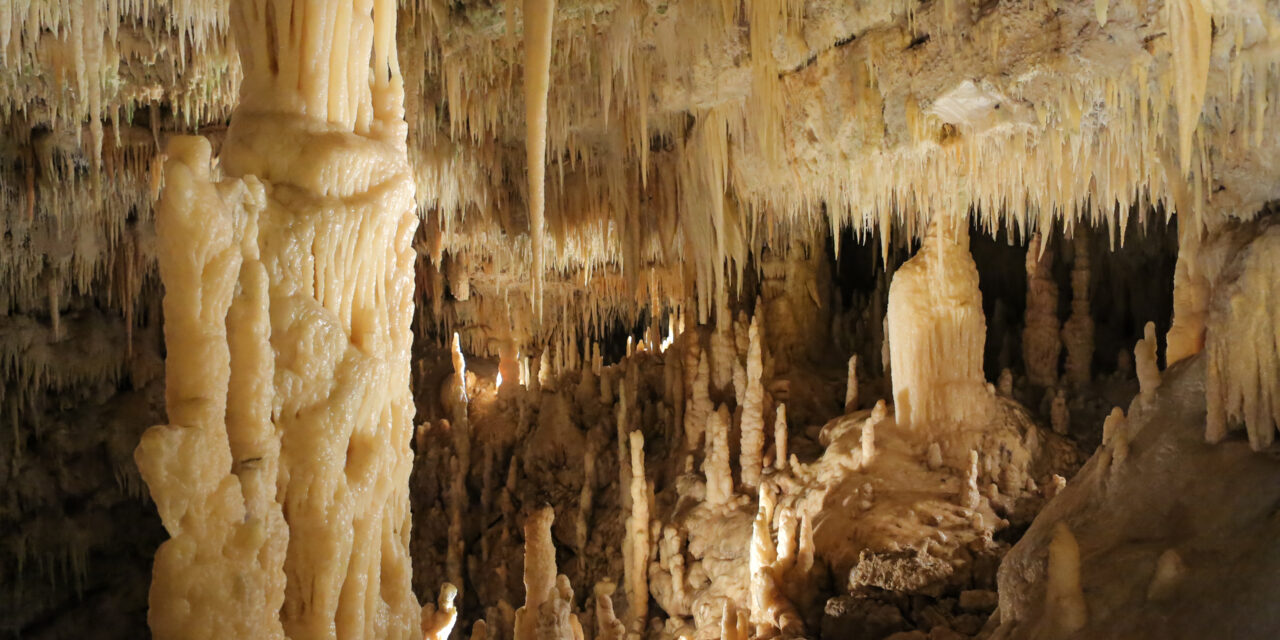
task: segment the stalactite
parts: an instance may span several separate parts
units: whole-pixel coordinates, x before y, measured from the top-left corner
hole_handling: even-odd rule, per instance
[[[532,252],[532,262],[530,268],[533,315],[540,320],[542,316],[545,261],[544,223],[546,196],[547,112],[556,0],[524,0],[524,94],[526,133],[526,165],[528,176],[529,221]]]
[[[1219,442],[1229,430],[1243,424],[1251,447],[1257,452],[1271,447],[1280,424],[1280,352],[1277,330],[1280,324],[1280,263],[1274,257],[1280,253],[1280,226],[1272,217],[1252,225],[1232,227],[1223,232],[1205,249],[1201,267],[1212,284],[1205,331],[1206,381],[1205,385],[1207,420],[1205,436],[1208,442]]]
[[[1058,302],[1058,288],[1052,276],[1053,251],[1047,247],[1048,243],[1040,234],[1036,234],[1029,243],[1026,255],[1027,289],[1026,317],[1022,337],[1024,362],[1030,382],[1041,387],[1050,387],[1057,383],[1059,358],[1061,347],[1057,314]]]
[[[1178,119],[1179,158],[1181,171],[1184,176],[1191,172],[1193,160],[1192,139],[1198,127],[1206,96],[1212,50],[1212,14],[1201,0],[1169,0],[1165,5],[1173,51],[1172,68],[1181,81],[1173,83],[1173,88]]]

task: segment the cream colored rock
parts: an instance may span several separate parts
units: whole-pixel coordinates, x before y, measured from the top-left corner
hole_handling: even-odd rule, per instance
[[[786,405],[782,403],[777,405],[775,412],[774,435],[775,452],[774,463],[775,469],[782,470],[788,468],[788,442],[789,436],[786,415]]]
[[[1161,377],[1156,355],[1157,347],[1154,322],[1147,322],[1144,328],[1144,338],[1138,341],[1134,349],[1134,358],[1140,389],[1140,396],[1145,403],[1149,403],[1160,384]]]
[[[551,527],[555,514],[551,507],[545,507],[528,515],[524,526],[525,542],[524,578],[526,596],[525,603],[515,614],[514,639],[519,640],[537,640],[543,638],[575,638],[574,625],[576,619],[569,610],[573,592],[568,589],[567,580],[557,579],[554,543],[551,536]]]
[[[919,252],[898,269],[890,286],[887,321],[896,420],[899,424],[920,430],[936,429],[940,423],[977,423],[990,413],[991,400],[982,375],[983,346],[985,341],[985,326],[976,268],[968,251],[967,233],[955,230],[955,221],[939,218],[932,223]]]
[[[458,612],[455,606],[455,600],[458,594],[457,589],[451,584],[445,583],[441,588],[437,604],[433,605],[429,604],[423,606],[421,628],[425,640],[448,640],[457,620]]]
[[[272,8],[292,6],[246,0],[230,6],[243,75],[242,92],[219,156],[225,179],[216,187],[210,182],[208,145],[181,141],[159,216],[161,254],[168,254],[169,334],[168,400],[171,423],[182,426],[149,432],[135,455],[173,538],[158,551],[151,593],[151,632],[160,638],[267,636],[408,638],[418,634],[420,610],[410,586],[408,488],[414,408],[409,386],[414,260],[414,185],[407,155],[402,83],[395,46],[396,7],[392,1],[322,3],[328,12],[346,11],[342,21],[328,23],[334,38],[276,38]],[[246,230],[237,233],[227,216],[238,192],[251,194],[255,216],[237,215]],[[327,12],[298,13],[298,31],[320,29]],[[225,314],[240,279],[243,316]],[[253,449],[231,450],[223,441],[254,444]],[[330,70],[341,70],[344,83],[328,83]],[[220,566],[201,576],[202,557]],[[273,513],[288,513],[287,531]],[[252,429],[235,424],[252,417]]]
[[[706,501],[712,505],[725,505],[734,494],[728,437],[731,420],[728,408],[722,404],[712,415],[707,426],[706,451],[703,467],[706,480]]]
[[[848,362],[848,371],[844,406],[847,413],[857,410],[858,398],[858,384],[857,365],[858,359],[856,354],[851,356]]]
[[[741,424],[740,463],[742,484],[750,490],[759,486],[763,465],[765,392],[762,378],[763,372],[760,329],[757,315],[750,323],[748,345],[745,394]]]
[[[596,640],[623,640],[626,636],[625,626],[616,618],[612,601],[612,596],[616,589],[614,583],[605,581],[597,584],[594,588],[596,631],[595,636]]]
[[[645,471],[644,448],[644,439],[641,431],[631,431],[630,436],[630,463],[631,474],[629,490],[631,494],[631,512],[626,524],[628,544],[625,561],[626,590],[629,606],[628,610],[629,626],[633,629],[644,626],[648,618],[649,587],[648,576],[650,549],[650,510],[648,488]]]
[[[1045,619],[1048,626],[1043,632],[1047,638],[1065,638],[1083,628],[1088,623],[1088,614],[1080,579],[1080,558],[1078,545],[1070,529],[1065,523],[1059,522],[1054,528],[1052,541],[1049,546],[1048,571],[1045,600],[1046,614]]]

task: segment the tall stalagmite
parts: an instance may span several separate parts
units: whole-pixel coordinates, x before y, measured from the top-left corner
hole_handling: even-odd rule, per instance
[[[165,190],[157,214],[162,276],[166,284],[167,402],[170,424],[149,430],[134,454],[171,537],[157,552],[150,598],[152,633],[157,637],[409,638],[420,634],[418,605],[410,587],[408,483],[413,412],[409,383],[413,280],[414,186],[407,156],[402,87],[395,46],[396,3],[391,0],[235,0],[230,7],[244,75],[241,97],[222,148],[223,181],[211,183],[209,144],[201,138],[175,138],[169,145]]]
[[[1047,388],[1057,383],[1059,359],[1062,343],[1059,333],[1058,306],[1058,288],[1051,271],[1054,253],[1047,246],[1048,241],[1040,234],[1035,234],[1028,246],[1026,256],[1027,288],[1026,320],[1022,335],[1022,347],[1027,376],[1033,384]]]
[[[1087,235],[1078,230],[1073,240],[1073,261],[1071,275],[1071,315],[1062,328],[1062,342],[1066,349],[1066,378],[1069,383],[1079,386],[1087,383],[1091,380],[1092,361],[1094,350],[1094,326],[1089,303],[1091,271],[1090,249]]]
[[[985,417],[989,404],[982,369],[985,323],[976,267],[969,253],[967,229],[950,219],[934,219],[918,253],[900,267],[893,277],[889,293],[887,322],[890,347],[892,389],[897,423],[917,429],[936,422],[971,422]]]

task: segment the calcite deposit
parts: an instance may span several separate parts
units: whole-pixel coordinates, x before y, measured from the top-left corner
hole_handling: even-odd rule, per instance
[[[22,638],[214,638],[526,640],[1278,638],[1276,429],[1280,428],[1280,30],[1280,3],[1253,0],[0,0],[0,600],[0,634]]]

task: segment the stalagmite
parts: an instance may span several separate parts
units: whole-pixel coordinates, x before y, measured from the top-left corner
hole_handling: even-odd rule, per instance
[[[1205,341],[1205,324],[1210,292],[1207,280],[1202,272],[1199,253],[1200,239],[1196,230],[1180,228],[1178,252],[1175,269],[1172,325],[1166,336],[1166,365],[1171,366],[1175,363],[1198,353],[1203,349]]]
[[[727,390],[733,381],[733,365],[737,361],[733,331],[733,324],[726,302],[722,302],[716,313],[716,323],[710,336],[711,376],[712,389],[722,393]]]
[[[1065,638],[1080,630],[1087,624],[1088,614],[1080,578],[1080,552],[1074,535],[1064,522],[1058,522],[1054,527],[1049,550],[1045,608],[1048,627],[1044,631],[1044,638]]]
[[[1029,382],[1043,388],[1056,384],[1058,377],[1058,368],[1061,345],[1057,315],[1058,303],[1058,287],[1052,276],[1053,251],[1047,247],[1047,242],[1038,232],[1028,245],[1026,256],[1027,286],[1026,318],[1022,336],[1024,362]]]
[[[890,287],[887,320],[895,411],[898,424],[915,429],[928,429],[941,422],[978,423],[988,414],[990,400],[983,377],[982,366],[985,326],[976,267],[968,251],[968,237],[963,228],[957,230],[953,221],[935,218],[918,253],[896,270]]]
[[[857,408],[858,399],[857,354],[851,356],[848,362],[848,371],[844,407],[846,413],[854,412]]]
[[[705,459],[703,464],[706,481],[706,499],[710,505],[724,505],[733,496],[733,482],[730,464],[729,431],[731,420],[728,408],[723,404],[711,416],[707,426]]]
[[[1002,369],[997,382],[997,389],[1002,396],[1009,398],[1013,397],[1014,389],[1014,385],[1013,374],[1009,368]]]
[[[1104,420],[1102,435],[1102,446],[1110,445],[1118,436],[1125,432],[1127,423],[1124,412],[1120,407],[1114,407]]]
[[[1090,280],[1092,276],[1088,237],[1082,232],[1077,232],[1073,240],[1073,259],[1071,275],[1071,315],[1062,328],[1062,342],[1066,349],[1065,375],[1067,382],[1077,386],[1090,382],[1094,344],[1094,325],[1090,308]]]
[[[1148,322],[1144,328],[1144,337],[1137,342],[1134,348],[1134,358],[1140,389],[1140,395],[1143,400],[1148,403],[1153,399],[1156,389],[1160,386],[1161,378],[1156,356],[1157,346],[1154,322]]]
[[[775,450],[774,465],[775,469],[782,470],[787,468],[788,464],[788,428],[786,414],[786,404],[779,403],[775,411],[774,438]]]
[[[447,263],[447,275],[450,291],[456,300],[465,301],[470,299],[470,268],[465,255],[452,255]]]
[[[631,432],[628,400],[629,394],[627,384],[620,384],[619,389],[619,397],[615,409],[615,432],[617,448],[619,500],[619,506],[624,511],[629,512],[632,507],[630,485],[633,477],[631,466],[632,455],[629,451],[630,442],[629,433]],[[630,536],[623,542],[624,556],[629,556],[627,550],[630,543]]]
[[[706,356],[705,352],[698,357],[697,365],[690,370],[692,377],[690,401],[686,409],[684,421],[684,431],[686,435],[686,446],[692,449],[700,448],[703,444],[704,435],[714,412],[714,406],[711,401],[708,388],[710,374]]]
[[[969,461],[964,486],[962,490],[961,503],[964,508],[971,510],[976,510],[980,506],[981,498],[979,487],[980,470],[979,469],[979,454],[976,450],[969,453]]]
[[[549,506],[534,511],[527,516],[524,526],[525,548],[524,570],[525,604],[515,612],[514,640],[538,640],[542,638],[573,638],[572,631],[566,618],[562,620],[554,614],[558,602],[563,596],[557,588],[557,574],[554,542],[550,534],[555,511]]]
[[[1068,434],[1070,423],[1069,410],[1065,390],[1060,388],[1055,391],[1051,402],[1050,415],[1051,426],[1054,432],[1061,435]]]
[[[740,465],[742,484],[750,490],[759,486],[761,476],[764,441],[764,401],[763,368],[758,321],[759,314],[752,319],[749,330],[749,342],[747,358],[747,379],[741,424]]]
[[[648,487],[646,480],[644,458],[644,439],[641,431],[631,431],[630,439],[631,476],[630,480],[631,512],[626,524],[629,551],[625,566],[629,627],[634,630],[646,624],[649,597],[648,578],[649,555],[650,551]]]
[[[1153,601],[1165,600],[1170,598],[1179,585],[1187,569],[1179,553],[1171,548],[1164,551],[1157,560],[1154,573],[1147,591],[1147,599]]]
[[[1134,372],[1133,354],[1129,349],[1122,348],[1117,352],[1116,361],[1116,374],[1123,378],[1130,378]]]
[[[289,533],[275,495],[280,446],[270,422],[272,359],[265,305],[267,282],[261,264],[254,259],[256,225],[246,225],[239,240],[231,210],[240,207],[246,219],[260,211],[261,188],[221,189],[210,181],[210,147],[202,138],[176,138],[169,144],[165,192],[157,210],[161,277],[168,284],[164,301],[168,355],[166,371],[166,401],[170,425],[148,429],[134,456],[170,538],[156,553],[148,622],[157,638],[181,638],[191,628],[212,630],[211,636],[285,638],[279,611],[285,599],[284,555]],[[230,472],[237,454],[259,457],[257,468],[244,468],[246,478]],[[246,596],[243,602],[224,599],[237,584]],[[231,442],[239,440],[252,448],[233,452]],[[236,300],[236,279],[243,279],[242,295]],[[249,248],[248,265],[242,265],[243,245]],[[232,306],[241,310],[233,319],[228,313]],[[228,331],[228,319],[238,320]]]
[[[48,302],[50,321],[50,328],[51,338],[53,342],[60,341],[62,337],[60,292],[62,287],[61,279],[56,274],[58,270],[54,269],[47,281]]]
[[[543,280],[545,268],[544,224],[546,201],[546,166],[548,115],[548,98],[556,0],[524,0],[524,99],[526,130],[526,167],[528,179],[528,199],[532,262],[530,269],[533,315],[541,320],[543,303]]]
[[[460,590],[464,587],[464,567],[466,551],[466,544],[463,528],[463,514],[467,500],[466,481],[467,475],[460,455],[454,455],[449,458],[450,481],[446,498],[448,513],[447,536],[447,545],[445,564],[445,572],[448,579],[455,589]]]
[[[626,635],[625,626],[616,617],[612,600],[612,596],[616,589],[616,585],[608,580],[596,584],[593,591],[595,604],[596,632],[595,636],[596,640],[623,640]]]
[[[863,425],[860,437],[861,459],[863,467],[874,459],[876,451],[875,434],[877,426],[887,419],[888,410],[885,401],[882,399],[877,402],[870,415]]]
[[[423,607],[421,629],[425,640],[448,640],[457,620],[458,613],[454,602],[457,595],[457,589],[451,584],[445,583],[441,588],[437,604],[433,606],[429,603]]]
[[[765,612],[771,605],[766,601],[770,594],[766,583],[772,579],[766,575],[777,558],[777,550],[772,540],[771,525],[777,496],[767,483],[759,487],[757,513],[753,523],[748,567],[750,584],[749,606],[751,621],[759,627],[766,623]]]
[[[942,467],[943,463],[941,448],[937,442],[930,442],[926,451],[926,463],[928,468],[932,470],[936,470]]]
[[[243,73],[240,98],[221,149],[222,182],[211,183],[209,144],[201,139],[173,138],[157,222],[166,290],[167,402],[171,424],[147,432],[134,455],[172,538],[157,551],[151,591],[150,621],[154,637],[188,637],[194,628],[207,637],[407,638],[419,634],[420,610],[410,586],[408,486],[414,406],[409,385],[414,259],[414,185],[408,161],[403,93],[395,44],[395,2],[253,2],[232,2],[231,15]],[[275,9],[298,13],[293,37],[278,37]],[[302,38],[323,27],[332,30],[333,38]],[[341,70],[344,82],[327,83],[331,69]],[[228,302],[243,310],[227,316]]]
[[[721,621],[721,627],[719,636],[721,640],[750,640],[750,622],[748,612],[739,610],[729,601],[725,599]]]
[[[586,557],[586,550],[589,539],[589,525],[592,513],[596,478],[596,459],[599,446],[596,440],[589,438],[584,454],[582,487],[579,494],[578,513],[575,529],[577,550],[581,558],[585,561]]]
[[[544,347],[537,361],[538,362],[537,373],[535,377],[537,384],[534,388],[537,391],[544,389],[554,390],[554,374],[552,370],[549,348]]]

